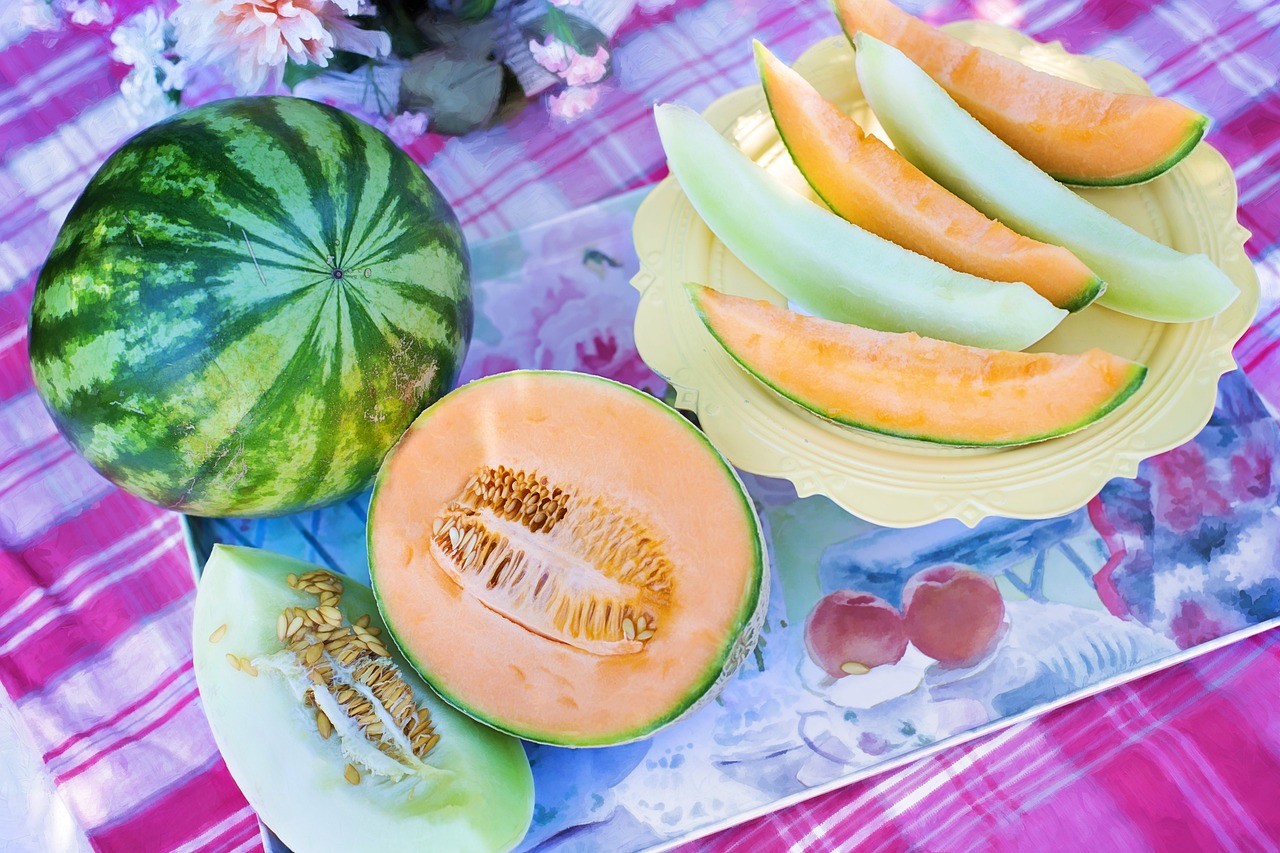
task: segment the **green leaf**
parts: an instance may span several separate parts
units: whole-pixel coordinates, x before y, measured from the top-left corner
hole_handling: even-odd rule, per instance
[[[494,9],[497,0],[454,0],[453,6],[455,15],[462,20],[475,21],[488,16]]]
[[[300,83],[324,73],[325,68],[312,63],[300,64],[289,58],[286,63],[283,78],[283,84],[291,90]]]

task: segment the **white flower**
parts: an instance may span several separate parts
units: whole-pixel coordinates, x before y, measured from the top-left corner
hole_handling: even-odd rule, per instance
[[[573,52],[569,46],[552,35],[548,35],[542,44],[532,39],[527,43],[535,62],[550,72],[558,74],[566,70],[569,66],[569,53]]]
[[[100,0],[71,0],[66,4],[66,8],[71,14],[71,20],[73,24],[81,25],[98,24],[109,24],[113,19],[113,12]]]
[[[386,55],[390,50],[390,40],[386,33],[364,32],[345,16],[360,11],[359,0],[181,0],[174,17],[178,37],[178,52],[191,61],[230,62],[241,91],[250,92],[261,88],[270,76],[279,77],[288,58],[299,64],[315,63],[325,68],[336,47],[371,56]]]
[[[154,7],[146,10],[117,27],[111,37],[114,46],[112,57],[121,63],[131,66],[131,70],[121,83],[121,92],[130,111],[142,118],[153,118],[173,112],[176,107],[176,100],[170,93],[179,92],[185,87],[187,70],[186,62],[166,52],[173,42],[173,35],[161,13]]]
[[[600,87],[584,87],[572,86],[549,98],[549,110],[552,115],[566,121],[573,121],[590,111],[598,102],[601,92]]]
[[[393,142],[402,147],[409,145],[426,132],[429,119],[427,113],[417,112],[403,112],[392,117],[387,126],[386,133]]]
[[[583,2],[583,0],[548,0],[552,5],[560,8],[579,7]]]

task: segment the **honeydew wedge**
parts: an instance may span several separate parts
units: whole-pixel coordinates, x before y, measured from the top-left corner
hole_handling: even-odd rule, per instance
[[[892,46],[860,32],[855,39],[857,73],[863,92],[897,150],[918,168],[983,213],[1034,239],[1066,247],[1108,283],[1099,303],[1131,315],[1162,322],[1189,322],[1216,316],[1236,298],[1239,289],[1204,254],[1184,254],[1143,235],[1076,195],[999,139],[963,109],[915,63]]]
[[[887,331],[914,331],[939,339],[1000,349],[1021,350],[1043,337],[1067,314],[1021,283],[995,282],[958,272],[849,223],[775,180],[693,111],[678,105],[657,105],[654,114],[671,171],[705,224],[744,264],[781,293],[808,310],[828,318]]]
[[[1038,71],[1014,60],[957,39],[908,14],[888,0],[835,0],[835,11],[849,38],[861,32],[889,43],[905,53],[948,92],[963,107],[1008,144],[1057,179],[1077,185],[1110,186],[1138,183],[1154,178],[1182,160],[1200,141],[1208,122],[1205,116],[1168,98],[1106,91]]]
[[[1091,303],[1103,290],[1103,281],[1066,249],[1032,240],[989,218],[941,186],[875,137],[864,134],[858,123],[825,99],[807,80],[773,56],[762,44],[754,42],[759,75],[777,128],[795,164],[820,198],[839,216],[898,245],[939,261],[950,268],[997,281],[1024,282],[1061,309],[1076,311]]]
[[[689,295],[708,330],[739,365],[774,391],[822,417],[848,426],[894,436],[957,446],[1014,446],[1061,436],[1086,427],[1116,409],[1140,387],[1146,375],[1146,366],[1097,349],[1076,355],[995,351],[924,338],[912,333],[885,333],[798,314],[762,301],[724,294],[706,287],[688,285]]]

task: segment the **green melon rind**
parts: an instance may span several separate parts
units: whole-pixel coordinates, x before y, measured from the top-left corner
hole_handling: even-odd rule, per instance
[[[1021,351],[1049,333],[1067,314],[1023,283],[996,282],[959,272],[862,229],[780,183],[689,108],[672,104],[656,105],[655,118],[669,166],[693,208],[729,251],[773,288],[825,318],[891,332],[913,331],[936,338],[981,347]]]
[[[1208,117],[1199,114],[1190,124],[1182,143],[1165,158],[1150,166],[1144,171],[1104,178],[1084,178],[1064,174],[1048,173],[1052,177],[1061,182],[1075,186],[1089,188],[1121,187],[1141,184],[1156,178],[1173,168],[1194,150],[1206,133],[1209,123]]]
[[[1098,303],[1127,314],[1161,322],[1191,322],[1216,316],[1239,295],[1238,287],[1204,254],[1184,254],[1145,236],[1086,201],[1017,153],[966,112],[930,77],[899,50],[860,32],[855,38],[855,62],[863,92],[898,151],[929,176],[990,217],[1030,237],[1067,248],[1108,283]]]
[[[570,371],[546,370],[518,370],[479,379],[455,390],[454,394],[465,393],[471,387],[515,375],[557,375],[615,386],[635,395],[680,421],[717,460],[724,471],[736,486],[741,507],[754,532],[754,565],[749,585],[729,636],[733,638],[681,703],[647,724],[606,737],[592,738],[567,738],[552,732],[521,728],[472,708],[446,684],[431,675],[427,666],[417,659],[388,617],[378,585],[374,546],[375,510],[384,478],[385,464],[376,478],[370,500],[367,546],[371,584],[382,617],[402,654],[439,696],[461,712],[497,730],[537,743],[574,748],[618,745],[646,738],[692,714],[715,697],[754,648],[767,613],[769,589],[769,570],[763,532],[753,503],[739,476],[705,435],[672,407],[633,387],[602,377]],[[411,425],[402,441],[415,429],[422,428],[433,412],[430,406]],[[394,458],[398,445],[387,454],[386,460]]]
[[[753,45],[755,51],[757,72],[762,84],[770,114],[778,131],[779,136],[800,173],[818,197],[834,211],[834,206],[824,193],[823,188],[817,181],[813,180],[801,166],[788,138],[784,122],[780,120],[773,106],[773,98],[769,95],[772,88],[762,52],[767,48],[756,40]],[[1090,270],[1090,276],[1082,282],[1075,297],[1066,304],[1057,306],[1070,313],[1074,313],[1086,307],[1099,297],[1105,287],[1105,281]]]
[[[985,442],[954,440],[943,437],[894,431],[875,425],[832,414],[820,405],[806,399],[762,373],[723,338],[704,311],[697,284],[686,284],[686,289],[704,326],[731,358],[750,375],[777,394],[827,421],[869,432],[898,438],[922,441],[934,444],[958,447],[1011,447],[1034,443],[1066,435],[1080,430],[1101,419],[1125,402],[1143,384],[1148,370],[1145,365],[1134,363],[1128,379],[1108,401],[1078,421],[1052,431],[1011,441]]]
[[[197,515],[272,515],[342,499],[369,485],[384,454],[423,407],[455,382],[472,326],[469,260],[458,220],[422,170],[380,131],[339,110],[299,98],[263,97],[222,100],[184,112],[139,132],[106,160],[73,206],[39,275],[31,311],[30,358],[36,387],[66,438],[107,478],[153,503]],[[345,269],[342,282],[334,280],[327,254]]]
[[[260,665],[256,679],[228,667],[226,653],[255,657],[277,647],[275,605],[314,605],[314,597],[288,587],[285,576],[322,568],[306,562],[255,548],[215,545],[198,587],[193,620],[193,666],[201,698],[212,732],[238,785],[272,830],[296,851],[332,847],[332,832],[351,829],[350,825],[333,826],[328,820],[357,817],[362,821],[347,847],[352,850],[411,851],[435,845],[434,849],[481,851],[515,848],[526,834],[534,809],[534,783],[528,760],[520,743],[459,714],[431,692],[392,645],[392,656],[421,703],[429,707],[441,742],[427,761],[440,776],[421,802],[402,800],[369,777],[353,788],[342,777],[345,760],[336,737],[322,740],[314,726],[314,715],[273,679],[279,678]],[[345,576],[342,607],[347,616],[368,613],[374,626],[385,629],[369,587]],[[280,720],[272,712],[283,707],[297,716]],[[209,637],[220,625],[228,626],[216,644]],[[296,748],[278,745],[284,737],[296,738]],[[237,717],[253,719],[254,729],[244,729]],[[292,788],[281,790],[290,771]],[[254,613],[255,603],[265,612]]]

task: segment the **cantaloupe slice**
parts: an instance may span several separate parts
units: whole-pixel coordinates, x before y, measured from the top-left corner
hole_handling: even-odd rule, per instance
[[[806,308],[827,318],[890,331],[912,330],[934,337],[974,345],[1016,350],[1026,348],[1052,330],[1066,314],[1024,284],[989,281],[954,270],[875,235],[844,220],[774,179],[693,111],[677,105],[657,105],[654,114],[669,165],[686,196],[712,233],[742,262],[771,286]]]
[[[1034,70],[1014,60],[961,41],[911,16],[888,0],[835,0],[836,13],[849,38],[863,32],[896,47],[918,64],[964,108],[1009,145],[1056,179],[1077,185],[1112,186],[1142,182],[1158,176],[1182,160],[1204,136],[1208,118],[1168,98],[1105,91]]]
[[[765,302],[728,295],[693,284],[688,289],[704,324],[735,361],[774,391],[821,416],[842,424],[889,435],[959,446],[1011,446],[1043,440],[1079,430],[1111,412],[1136,391],[1146,376],[1145,366],[1097,349],[1078,355],[992,351],[924,338],[912,333],[885,333],[798,314]]]
[[[676,412],[637,390],[584,374],[525,371],[489,377],[455,390],[423,413],[385,460],[373,492],[368,530],[371,577],[381,610],[401,650],[445,700],[485,723],[528,739],[570,746],[606,745],[644,737],[710,699],[753,647],[766,605],[768,584],[759,522],[737,475],[701,433]]]
[[[1162,322],[1189,322],[1215,316],[1236,298],[1239,289],[1205,254],[1183,254],[1140,233],[1075,194],[1000,140],[958,105],[934,80],[899,50],[862,32],[856,38],[856,67],[862,90],[897,151],[935,180],[979,210],[1030,237],[1068,248],[1108,283],[1098,303],[1125,313]]]
[[[864,134],[856,122],[825,99],[810,83],[771,54],[762,44],[754,42],[758,69],[771,112],[781,136],[799,170],[826,204],[843,218],[879,236],[963,272],[995,281],[1024,282],[1057,306],[1073,312],[1086,306],[1102,291],[1103,281],[1066,249],[1029,239],[990,219],[925,175],[878,139]]]

